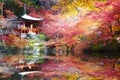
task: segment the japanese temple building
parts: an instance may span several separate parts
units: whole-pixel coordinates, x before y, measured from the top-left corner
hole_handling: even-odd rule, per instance
[[[21,27],[21,31],[24,33],[31,31],[37,33],[39,29],[36,27],[35,28],[35,23],[37,23],[41,22],[42,25],[42,22],[41,21],[45,18],[37,18],[30,16],[26,14],[25,14],[21,16],[21,20],[22,18],[23,23]]]

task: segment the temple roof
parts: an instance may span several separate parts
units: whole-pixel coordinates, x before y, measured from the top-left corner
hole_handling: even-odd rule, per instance
[[[26,14],[22,15],[21,18],[28,20],[39,21],[45,19],[43,18],[37,18],[30,16]]]

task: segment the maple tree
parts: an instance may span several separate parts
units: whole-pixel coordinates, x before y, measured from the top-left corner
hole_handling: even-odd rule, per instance
[[[47,23],[43,22],[42,32],[46,34],[48,37],[55,38],[57,33],[58,35],[58,36],[62,38],[66,38],[66,35],[68,39],[65,39],[68,40],[69,39],[70,41],[70,37],[72,39],[71,37],[76,36],[74,35],[81,34],[83,32],[85,32],[79,29],[75,29],[78,27],[75,28],[75,24],[71,22],[66,20],[66,19],[59,17],[59,15],[55,15],[57,16],[50,14],[46,15],[49,16],[50,21],[49,19]]]
[[[120,1],[118,0],[113,1],[115,0],[110,0],[106,2],[96,2],[95,6],[100,10],[96,11],[97,12],[97,16],[95,16],[93,17],[99,20],[100,20],[101,24],[101,26],[108,28],[106,27],[110,28],[107,30],[110,30],[111,34],[113,34],[113,27],[119,27],[120,25],[120,16],[119,11],[120,13],[120,6],[119,8]]]
[[[104,49],[106,45],[107,47],[105,48],[109,48],[108,47],[113,49],[113,42],[115,47],[116,45],[116,47],[119,46],[116,40],[115,36],[117,36],[118,34],[116,35],[116,32],[118,32],[120,27],[120,23],[119,20],[120,22],[119,14],[120,16],[119,11],[120,11],[119,8],[120,10],[119,6],[120,2],[119,0],[111,0],[107,1],[103,1],[105,2],[101,1],[102,2],[95,1],[95,6],[94,10],[91,10],[93,11],[87,13],[88,18],[92,19],[94,21],[89,24],[95,24],[95,22],[97,22],[97,26],[96,24],[94,28],[94,26],[92,27],[88,27],[92,29],[88,30],[86,30],[90,32],[90,33],[86,35],[86,39],[88,42],[87,47],[89,46],[91,47],[92,45],[92,49],[94,47],[96,51],[99,47],[99,49],[103,49],[104,46]],[[93,31],[90,30],[94,29],[93,30]],[[89,19],[84,19],[87,20]],[[81,26],[81,23],[80,24]]]

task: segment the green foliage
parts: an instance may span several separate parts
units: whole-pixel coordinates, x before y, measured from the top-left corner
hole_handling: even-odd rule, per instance
[[[113,39],[114,40],[110,40],[102,41],[98,42],[98,43],[91,46],[90,47],[92,51],[100,52],[98,51],[102,50],[118,50],[120,47],[119,46],[119,42],[118,44],[117,40]]]
[[[5,9],[13,11],[16,16],[18,16],[22,15],[24,10],[23,11],[23,7],[17,6],[19,5],[14,2],[10,1],[6,1],[4,5],[4,10],[7,10]],[[5,11],[4,13],[5,18],[6,16]]]
[[[27,55],[27,57],[26,58],[30,60],[30,59],[34,59],[34,55],[30,54],[32,55]],[[43,57],[43,54],[41,54],[37,56],[40,58]]]
[[[33,5],[35,5],[37,0],[19,0],[22,2],[26,4]]]
[[[41,48],[45,45],[43,43],[38,46]]]
[[[31,61],[32,60],[36,60],[35,62],[36,63],[40,63],[38,64],[43,63],[45,62],[45,59],[40,57],[42,57],[42,55],[39,55],[38,58],[40,59],[37,60],[36,59],[33,55],[28,55],[26,58],[26,60]]]
[[[94,56],[105,57],[105,56],[117,58],[120,56],[120,54],[117,53],[119,53],[120,45],[114,38],[111,42],[111,40],[106,40],[106,42],[104,42],[102,41],[96,44],[90,46],[88,50],[88,52],[90,52],[92,56]],[[101,55],[101,53],[102,53],[102,54]]]
[[[28,45],[33,48],[34,47],[34,43],[38,42],[37,41],[32,39],[30,39]]]
[[[4,10],[9,10],[13,12],[14,12],[15,15],[18,16],[22,15],[24,13],[24,9],[23,6],[20,5],[19,7],[19,3],[26,4],[28,8],[29,7],[30,9],[31,6],[36,8],[34,9],[38,9],[39,7],[40,6],[36,5],[36,1],[38,0],[0,0],[0,2],[4,2],[5,3],[4,6]],[[4,13],[5,18],[6,16],[5,11]],[[29,12],[28,9],[27,12]]]
[[[114,39],[112,42],[108,41],[107,40],[107,45],[112,49],[120,48],[118,41]]]
[[[92,46],[91,45],[91,50],[97,52],[101,51],[100,50],[103,46],[103,42],[99,42],[99,43]]]
[[[47,37],[43,34],[38,34],[39,39],[41,40],[45,40],[46,38]]]
[[[39,56],[37,57],[40,57],[36,62],[37,63],[43,63],[45,60],[44,59]],[[27,60],[34,60],[36,58],[32,56],[34,55],[29,55],[28,57],[27,55]]]
[[[33,55],[29,55],[28,54],[27,59],[33,59],[34,58]]]
[[[39,8],[38,4],[37,6],[36,4],[37,0],[20,0],[21,2],[28,5],[29,6],[34,6],[35,8]]]
[[[42,63],[46,60],[42,59],[40,59],[35,62],[39,63]]]
[[[14,2],[14,0],[0,0],[0,2]]]

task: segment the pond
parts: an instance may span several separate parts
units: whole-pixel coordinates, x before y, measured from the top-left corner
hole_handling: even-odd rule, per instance
[[[14,73],[16,74],[12,74],[11,76],[4,78],[0,78],[0,80],[51,80],[51,78],[47,78],[42,75],[44,74],[39,74],[39,77],[37,76],[32,77],[31,75],[34,75],[32,74],[25,76],[27,75],[23,76],[22,76],[18,73]],[[31,76],[31,77],[30,78],[30,76]]]

